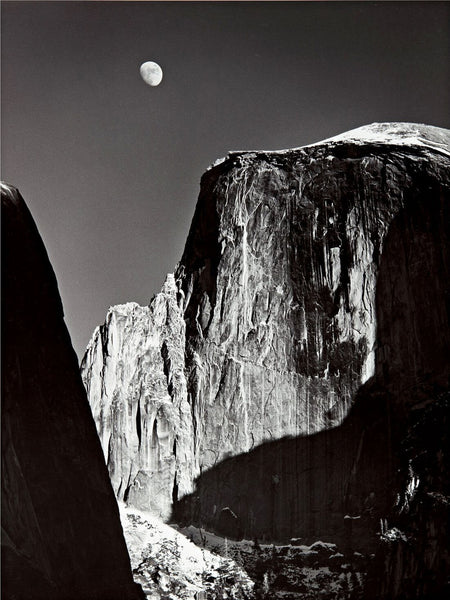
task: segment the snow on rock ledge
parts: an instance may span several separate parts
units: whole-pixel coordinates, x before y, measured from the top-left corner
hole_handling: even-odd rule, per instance
[[[275,154],[279,155],[292,153],[301,149],[327,145],[332,146],[344,143],[350,143],[358,145],[369,145],[380,144],[384,146],[391,145],[412,147],[416,146],[425,147],[441,152],[446,155],[450,155],[448,130],[438,127],[422,124],[403,122],[386,122],[374,123],[362,126],[318,142],[294,149],[268,150],[257,150],[231,151],[224,157],[217,159],[209,166],[208,170],[215,168],[234,156],[249,154],[255,155],[260,154],[268,155]]]
[[[373,124],[357,128],[336,136],[329,138],[317,144],[347,142],[362,144],[376,144],[431,148],[449,156],[450,154],[449,148],[448,131],[441,128],[422,124],[410,123],[373,123]]]
[[[147,512],[125,507],[123,503],[119,503],[120,515],[126,541],[129,551],[135,581],[141,584],[148,600],[158,600],[163,597],[175,600],[195,600],[199,598],[222,597],[224,582],[226,578],[227,597],[238,599],[250,597],[253,583],[243,569],[230,558],[223,557],[196,545],[185,536]]]

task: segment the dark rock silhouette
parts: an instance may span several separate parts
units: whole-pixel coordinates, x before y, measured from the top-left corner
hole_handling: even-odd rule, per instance
[[[20,194],[10,186],[2,185],[2,370],[3,374],[2,407],[2,598],[10,600],[136,600],[143,597],[140,587],[133,583],[129,560],[120,524],[118,511],[79,371],[77,361],[63,317],[63,310],[54,273],[36,226]]]
[[[450,254],[449,250],[450,228],[450,172],[447,168],[447,180],[440,183],[428,174],[420,173],[418,188],[409,202],[409,209],[401,211],[391,226],[382,259],[377,291],[377,318],[378,332],[377,379],[385,391],[390,407],[390,450],[396,458],[398,468],[393,488],[397,494],[397,501],[386,514],[385,521],[391,526],[383,535],[377,558],[379,562],[373,572],[374,584],[369,584],[376,592],[373,598],[432,600],[447,598],[450,593],[450,440],[449,436],[450,414],[449,378],[450,372]]]

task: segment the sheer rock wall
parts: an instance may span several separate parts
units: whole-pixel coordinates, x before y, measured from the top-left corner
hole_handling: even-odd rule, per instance
[[[96,330],[88,348],[83,364],[83,375],[114,491],[119,498],[140,509],[149,509],[167,519],[176,490],[182,495],[191,491],[194,474],[192,462],[193,446],[193,426],[191,412],[187,397],[187,384],[184,370],[185,324],[173,275],[169,275],[161,292],[153,300],[150,307],[142,307],[134,303],[113,307],[108,313],[105,324]]]
[[[414,264],[401,262],[401,302],[395,292],[380,298],[377,285],[385,241],[392,225],[423,198],[448,199],[448,132],[433,127],[398,124],[371,126],[316,145],[288,151],[231,153],[203,175],[199,199],[181,263],[148,308],[126,305],[110,309],[105,325],[95,332],[81,368],[116,493],[133,505],[151,508],[167,518],[172,502],[195,490],[195,478],[228,460],[284,438],[304,438],[342,425],[362,387],[379,381],[398,396],[405,368],[412,377],[425,370],[430,378],[445,378],[445,358],[438,367],[420,351],[415,359],[407,357],[418,348],[401,318],[391,329],[388,320],[401,313],[405,298],[410,298],[408,271]],[[361,447],[342,434],[350,455],[343,454],[342,477],[354,480]],[[220,490],[212,494],[214,506],[204,502],[197,517],[211,523],[230,499]],[[324,482],[334,467],[311,455],[304,469],[325,469]],[[445,316],[424,318],[437,331],[449,326]],[[335,500],[341,518],[347,508],[339,485]],[[414,322],[428,296],[426,292],[409,313]],[[272,512],[274,532],[284,517],[281,510]],[[301,530],[306,515],[303,507],[295,527]],[[293,494],[299,479],[293,478],[286,495]],[[380,316],[384,333],[380,342],[377,320]],[[396,404],[406,407],[405,395]],[[369,469],[370,457],[361,461]],[[157,490],[157,504],[151,490]]]

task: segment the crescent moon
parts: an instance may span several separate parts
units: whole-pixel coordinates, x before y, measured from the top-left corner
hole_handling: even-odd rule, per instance
[[[157,86],[161,83],[163,76],[163,72],[160,66],[156,63],[152,61],[145,61],[140,67],[140,72],[141,76],[145,83],[153,87]]]

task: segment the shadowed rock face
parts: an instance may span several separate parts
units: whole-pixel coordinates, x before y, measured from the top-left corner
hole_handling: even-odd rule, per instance
[[[247,453],[228,458],[204,473],[197,479],[195,491],[174,504],[173,520],[184,525],[192,523],[234,539],[257,539],[262,542],[288,543],[291,538],[300,538],[303,544],[310,544],[318,540],[338,544],[340,549],[374,553],[377,545],[376,533],[379,529],[379,521],[395,501],[394,479],[395,471],[390,445],[386,398],[368,383],[362,391],[349,415],[341,426],[309,435],[285,438],[263,444]]]
[[[432,344],[422,340],[417,358],[409,358],[419,347],[408,329],[412,323],[424,324],[430,340],[449,328],[442,308],[429,316],[427,290],[440,260],[436,253],[442,230],[422,239],[430,249],[420,268],[428,273],[424,290],[417,267],[394,246],[400,242],[393,240],[382,278],[383,294],[378,293],[381,261],[391,228],[405,230],[399,221],[417,208],[420,222],[420,199],[448,198],[448,132],[437,128],[407,124],[378,124],[308,147],[288,151],[232,153],[205,173],[194,218],[181,262],[148,308],[131,304],[110,308],[105,324],[95,331],[81,369],[116,495],[141,508],[148,507],[168,519],[173,502],[194,491],[194,479],[232,457],[260,451],[258,446],[290,438],[302,440],[340,426],[347,427],[346,418],[365,384],[378,388],[389,384],[389,393],[398,395],[406,377],[445,378],[445,335],[432,350],[439,363],[427,354]],[[267,531],[280,533],[322,522],[303,503],[298,512],[274,510]],[[342,454],[344,480],[360,449],[342,433],[348,454],[336,447],[337,456]],[[202,504],[202,518],[227,506],[229,497],[218,487],[211,505]],[[305,469],[324,469],[323,482],[329,481],[329,469],[313,454],[311,460],[301,457]],[[297,494],[296,460],[292,465],[288,496]],[[347,503],[338,484],[335,504],[341,517]],[[390,261],[399,256],[393,284],[389,281]],[[404,242],[415,236],[412,220],[404,234]],[[394,410],[409,406],[404,394]],[[411,285],[421,289],[409,303]],[[257,531],[247,524],[258,522],[247,517],[245,532]],[[392,468],[391,457],[375,461]],[[406,311],[409,321],[396,319]],[[410,243],[408,253],[421,249]],[[320,515],[327,512],[319,499]],[[391,495],[381,494],[386,503]]]
[[[20,194],[13,188],[2,185],[2,371],[3,375],[2,404],[2,598],[18,600],[134,600],[143,597],[141,590],[133,582],[117,508],[71,342],[63,318],[63,311],[55,277],[44,246],[31,216]]]
[[[390,528],[382,536],[374,571],[374,598],[435,600],[447,598],[450,593],[450,558],[448,542],[450,527],[450,447],[449,428],[450,406],[449,385],[450,328],[450,277],[450,217],[449,170],[447,182],[443,187],[433,178],[422,180],[421,193],[416,192],[410,200],[409,210],[403,210],[392,224],[382,258],[377,290],[378,347],[377,358],[377,380],[387,396],[390,410],[389,428],[391,441],[390,448],[398,467],[393,480],[393,489],[398,494],[396,503],[387,509],[385,519]]]

